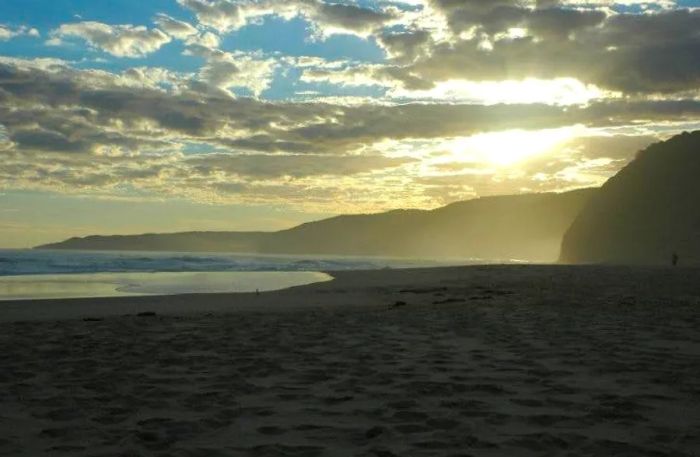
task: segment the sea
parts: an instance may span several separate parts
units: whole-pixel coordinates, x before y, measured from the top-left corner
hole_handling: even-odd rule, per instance
[[[443,266],[479,262],[475,260],[463,259],[448,261],[396,258],[318,256],[257,255],[222,253],[40,250],[0,250],[0,300],[19,300],[147,295],[270,291],[333,279],[324,271],[357,270]]]

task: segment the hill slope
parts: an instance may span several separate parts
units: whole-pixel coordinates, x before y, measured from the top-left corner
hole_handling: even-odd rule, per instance
[[[586,206],[567,232],[563,240],[560,261],[568,263],[603,263],[660,264],[669,263],[673,252],[677,252],[684,263],[700,263],[700,131],[676,136],[665,142],[657,143],[640,152],[635,160],[608,181]]]
[[[557,258],[563,234],[596,190],[585,189],[561,194],[553,193],[490,197],[455,203],[432,211],[401,210],[369,215],[347,215],[309,223],[278,232],[199,232],[121,236],[92,236],[84,238],[73,238],[63,242],[38,247],[54,249],[207,251],[283,254],[349,255],[427,257],[475,257],[494,260],[517,259],[536,261],[553,261]]]

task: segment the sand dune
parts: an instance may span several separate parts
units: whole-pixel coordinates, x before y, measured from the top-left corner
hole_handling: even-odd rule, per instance
[[[697,455],[700,443],[700,270],[581,267],[477,267],[421,270],[338,273],[336,281],[261,295],[230,295],[36,302],[4,307],[0,328],[0,454],[4,455],[323,456],[494,456],[593,455],[598,456]],[[41,308],[51,309],[37,319],[26,319]],[[158,314],[137,316],[148,309]]]

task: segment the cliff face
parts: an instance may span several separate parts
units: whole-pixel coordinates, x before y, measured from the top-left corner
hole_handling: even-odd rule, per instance
[[[516,259],[546,262],[556,261],[563,234],[596,190],[585,189],[561,194],[537,194],[491,197],[455,203],[432,211],[401,210],[378,214],[341,216],[301,225],[288,230],[267,233],[201,232],[123,236],[96,236],[73,239],[39,248],[64,249],[203,251],[279,254],[394,256],[440,258],[472,257],[490,260]]]
[[[667,141],[655,144],[640,152],[635,160],[608,181],[583,209],[563,238],[560,261],[569,263],[669,264],[674,251],[680,256],[681,263],[700,264],[700,131],[676,136]]]
[[[395,211],[374,215],[344,216],[307,224],[277,233],[261,245],[262,251],[294,253],[403,256],[436,258],[469,257],[491,260],[516,259],[547,262],[556,261],[562,236],[595,190],[585,190],[556,194],[551,193],[490,197],[455,203],[432,211]]]

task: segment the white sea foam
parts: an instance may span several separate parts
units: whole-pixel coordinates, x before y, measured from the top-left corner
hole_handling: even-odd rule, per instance
[[[326,271],[392,268],[445,265],[451,263],[421,260],[378,258],[315,256],[286,256],[203,253],[152,252],[125,252],[38,250],[0,250],[0,276],[14,275],[80,273],[121,272],[181,272],[204,271]],[[461,259],[460,264],[470,263]]]
[[[359,270],[432,266],[470,263],[463,260],[454,263],[407,259],[313,256],[280,256],[206,253],[82,251],[44,250],[0,250],[0,300],[21,299],[98,297],[156,294],[160,295],[193,293],[216,293],[262,291],[285,288],[330,279],[320,271]]]

